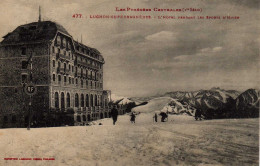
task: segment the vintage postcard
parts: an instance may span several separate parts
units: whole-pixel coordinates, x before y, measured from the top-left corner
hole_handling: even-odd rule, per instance
[[[259,26],[259,0],[253,0],[91,0],[0,0],[0,7],[0,155],[0,165],[54,166],[130,166],[221,165],[259,165],[259,110],[260,90],[259,67],[260,63],[259,50],[260,43]]]

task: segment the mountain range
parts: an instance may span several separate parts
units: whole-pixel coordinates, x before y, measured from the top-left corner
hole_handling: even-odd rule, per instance
[[[183,104],[188,105],[201,110],[203,115],[208,119],[215,118],[223,118],[242,117],[240,118],[249,117],[259,117],[259,90],[253,89],[249,89],[242,93],[238,91],[234,90],[226,90],[218,88],[213,88],[209,90],[202,90],[191,92],[185,92],[181,91],[169,92],[166,93],[162,96],[168,96],[176,99]]]
[[[148,102],[156,98],[161,97],[169,97],[175,99],[185,107],[193,108],[202,110],[202,114],[206,119],[225,118],[242,118],[259,117],[259,109],[260,91],[255,89],[249,89],[243,92],[241,92],[234,90],[226,90],[216,87],[208,90],[188,91],[178,91],[168,92],[162,95],[153,96],[145,97],[139,97],[125,98],[117,101],[128,101],[125,103],[131,103],[131,102],[135,103]]]

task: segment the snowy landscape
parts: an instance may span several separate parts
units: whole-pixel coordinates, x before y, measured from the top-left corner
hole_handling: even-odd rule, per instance
[[[168,96],[163,97],[154,97],[145,104],[133,108],[132,111],[138,113],[136,117],[136,123],[130,123],[130,118],[129,113],[119,116],[116,125],[112,125],[112,118],[107,118],[91,122],[88,126],[68,126],[52,128],[33,128],[29,131],[24,128],[0,129],[1,155],[0,165],[73,165],[109,166],[122,165],[126,166],[139,165],[149,166],[166,165],[259,165],[259,118],[227,119],[219,119],[196,121],[193,114],[195,110],[192,106],[184,105],[179,101]],[[158,116],[158,122],[154,122],[153,114],[167,111],[169,115],[165,123],[160,121],[161,116]],[[21,158],[53,158],[56,160],[19,160]],[[134,101],[124,97],[117,100],[124,104]],[[4,160],[11,157],[18,158],[18,160]]]
[[[111,119],[105,119],[95,122],[96,125],[86,126],[46,128],[34,128],[29,131],[23,128],[17,129],[3,129],[0,131],[1,151],[1,156],[0,165],[29,165],[33,166],[38,165],[91,165],[95,166],[136,165],[155,165],[153,166],[162,165],[258,165],[258,125],[259,119],[233,119],[200,121],[196,121],[191,116],[181,115],[170,115],[167,122],[153,122],[152,114],[141,114],[137,116],[135,124],[131,124],[128,115],[119,116],[118,123],[113,127]],[[54,157],[55,161],[20,161],[8,161],[2,159],[7,157],[28,157],[33,158]],[[97,125],[100,123],[104,125]]]

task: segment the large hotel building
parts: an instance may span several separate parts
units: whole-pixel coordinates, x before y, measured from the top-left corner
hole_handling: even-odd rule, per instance
[[[19,26],[12,32],[4,36],[0,46],[0,127],[24,127],[28,125],[30,119],[30,124],[37,126],[81,125],[87,124],[90,121],[102,118],[106,118],[110,116],[110,109],[109,105],[111,92],[107,90],[103,90],[103,66],[105,62],[103,57],[99,51],[74,40],[72,36],[60,25],[54,22],[48,21],[41,21],[39,17],[39,21]],[[29,84],[36,87],[36,93],[31,97],[25,88]]]

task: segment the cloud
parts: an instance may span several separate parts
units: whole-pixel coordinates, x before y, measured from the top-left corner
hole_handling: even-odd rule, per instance
[[[145,39],[149,41],[163,42],[167,42],[176,40],[176,33],[174,33],[170,31],[162,31],[155,33],[151,35],[146,36]]]

